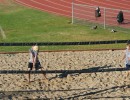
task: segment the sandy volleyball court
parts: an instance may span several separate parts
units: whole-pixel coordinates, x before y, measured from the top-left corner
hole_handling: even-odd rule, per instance
[[[46,99],[55,100],[60,99],[69,100],[67,99],[74,100],[84,100],[99,99],[104,100],[108,99],[117,100],[125,100],[122,98],[130,99],[130,77],[129,75],[127,76],[128,71],[119,70],[117,70],[125,67],[124,65],[124,61],[121,60],[123,56],[124,52],[123,50],[117,50],[113,51],[110,50],[106,51],[84,51],[78,52],[80,51],[74,52],[70,51],[66,52],[40,52],[39,55],[41,63],[44,66],[45,70],[80,70],[82,71],[87,70],[91,71],[91,73],[87,72],[88,73],[78,73],[68,74],[67,77],[62,78],[56,77],[60,75],[58,73],[54,74],[47,74],[47,78],[50,80],[49,82],[44,79],[42,75],[43,74],[35,74],[37,75],[32,74],[31,80],[34,81],[29,84],[28,82],[28,78],[27,74],[0,74],[0,99],[6,99],[4,100],[11,99],[15,100],[32,99],[41,99],[39,98]],[[29,55],[28,53],[19,53],[15,54],[0,54],[0,70],[27,70]]]

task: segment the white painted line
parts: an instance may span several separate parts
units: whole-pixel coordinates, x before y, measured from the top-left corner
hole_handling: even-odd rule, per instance
[[[51,13],[60,15],[68,17],[72,17],[71,16],[64,14],[63,14],[56,12],[48,10],[43,9],[39,7],[37,7],[30,5],[18,0],[14,0],[18,3],[32,8],[38,9],[42,11],[50,12]]]
[[[100,4],[111,6],[114,6],[112,7],[100,6],[103,7],[110,8],[117,7],[119,9],[125,9],[126,11],[127,7],[121,6],[123,7],[113,4],[109,4],[104,2],[100,2]],[[94,4],[82,1],[78,0],[74,0],[83,4],[87,4],[89,5],[96,6]],[[94,2],[99,3],[99,1],[95,1],[97,0],[93,1]],[[111,0],[110,2],[112,2]],[[125,4],[124,3],[124,5],[125,5]]]
[[[6,36],[4,31],[0,25],[0,33],[3,39],[6,39]]]
[[[62,11],[66,12],[71,13],[71,11],[66,11],[66,10],[55,7],[51,6],[38,2],[34,0],[29,0],[37,4],[51,8]]]

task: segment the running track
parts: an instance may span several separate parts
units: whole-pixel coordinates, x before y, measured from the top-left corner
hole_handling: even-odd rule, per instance
[[[26,6],[40,10],[55,14],[64,16],[69,17],[73,16],[72,15],[72,0],[13,0],[16,2],[25,6]],[[102,7],[118,9],[123,10],[128,10],[130,11],[130,1],[128,0],[74,0],[74,2],[80,4],[84,4],[92,6],[98,6]],[[92,14],[93,10],[91,9],[87,11],[85,8],[78,7],[80,8],[77,7],[77,10],[75,10],[75,14],[77,18],[86,19],[87,19],[94,22],[103,23],[103,16],[104,12],[102,10],[101,8],[102,13],[102,17],[95,21],[95,19],[93,13]],[[117,11],[116,9],[115,11],[111,10],[110,11],[106,13],[108,14],[106,20],[107,24],[111,25],[118,26],[118,23],[116,21],[116,17],[119,10]],[[126,12],[124,14],[125,19],[124,24],[120,25],[122,27],[130,28],[130,12]],[[85,13],[89,13],[89,15],[83,14]],[[79,12],[83,12],[81,13],[79,15]]]
[[[5,4],[7,2],[4,0],[0,0],[0,4]]]

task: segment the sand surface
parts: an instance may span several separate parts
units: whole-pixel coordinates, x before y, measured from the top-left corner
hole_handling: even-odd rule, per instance
[[[90,70],[91,72],[92,73],[86,72],[88,73],[78,73],[68,74],[67,77],[62,78],[56,77],[60,75],[61,74],[56,73],[50,74],[46,74],[46,75],[49,80],[50,81],[46,81],[42,74],[32,74],[31,77],[32,82],[29,85],[28,80],[28,74],[0,74],[0,100],[3,99],[7,100],[8,99],[18,100],[35,99],[42,99],[57,100],[61,99],[66,100],[87,100],[96,99],[107,100],[105,99],[116,100],[129,100],[130,98],[130,76],[127,71],[118,71],[118,69],[123,68],[125,68],[124,63],[122,60],[124,54],[124,50],[116,50],[114,51],[108,50],[106,51],[84,51],[78,52],[80,51],[74,52],[70,51],[64,52],[40,52],[39,54],[39,58],[41,62],[41,63],[45,70]],[[29,55],[28,53],[19,53],[15,54],[0,54],[0,70],[27,70]]]

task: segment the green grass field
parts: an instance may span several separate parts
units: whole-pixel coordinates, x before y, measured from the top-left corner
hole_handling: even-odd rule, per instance
[[[89,41],[93,41],[112,40],[117,40],[130,39],[129,37],[129,33],[120,32],[112,33],[107,29],[105,30],[101,28],[96,29],[98,30],[93,30],[89,29],[91,28],[90,26],[80,25],[75,25],[71,24],[71,18],[68,18],[56,15],[51,14],[33,9],[25,7],[22,6],[12,2],[9,0],[11,2],[8,4],[0,5],[0,25],[2,28],[6,36],[6,38],[5,40],[2,36],[2,34],[0,34],[0,41],[1,43],[6,42],[68,42]],[[116,44],[114,45],[107,45],[79,46],[51,46],[41,47],[41,50],[77,50],[96,49],[122,48],[126,45],[124,44]],[[5,51],[25,51],[30,47],[0,47],[1,48],[0,51],[4,52]]]

